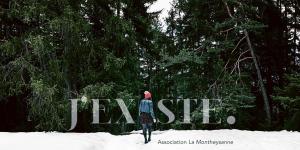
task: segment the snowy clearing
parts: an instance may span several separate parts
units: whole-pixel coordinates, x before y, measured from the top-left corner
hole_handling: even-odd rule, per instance
[[[136,131],[129,135],[120,135],[118,136],[107,133],[58,133],[54,132],[48,133],[41,132],[21,133],[5,133],[7,132],[0,133],[0,150],[76,150],[114,150],[118,149],[125,150],[159,150],[163,149],[182,150],[182,149],[189,150],[247,150],[300,150],[300,132],[290,132],[286,131],[274,132],[249,131],[231,130],[215,130],[211,131],[203,130],[195,130],[183,131],[169,130],[167,131],[154,131],[151,142],[147,144],[143,144],[143,137],[140,133],[142,131]],[[221,144],[213,143],[213,141],[233,141],[233,144]],[[162,144],[162,142],[168,143],[170,144]],[[196,143],[188,143],[193,141]],[[204,141],[208,142],[205,145]]]

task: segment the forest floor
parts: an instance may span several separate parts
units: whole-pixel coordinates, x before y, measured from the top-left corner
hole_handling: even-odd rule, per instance
[[[165,131],[154,131],[152,137],[152,141],[145,145],[141,131],[135,131],[128,135],[112,135],[108,133],[69,133],[47,132],[14,133],[0,132],[0,150],[168,150],[166,149],[175,150],[300,150],[300,132],[292,132],[284,131],[272,132],[252,131],[230,130],[214,130],[210,131],[206,130],[187,130],[183,131],[171,130]]]

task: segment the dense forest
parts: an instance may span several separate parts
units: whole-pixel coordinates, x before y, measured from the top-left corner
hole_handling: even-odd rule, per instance
[[[118,123],[107,125],[92,125],[92,98],[123,98],[133,118],[138,120],[138,104],[145,90],[152,91],[154,104],[161,99],[168,99],[172,100],[188,98],[199,99],[205,98],[222,100],[210,118],[213,123],[222,118],[221,124],[202,124],[202,109],[192,102],[191,124],[181,124],[183,113],[183,102],[169,101],[164,104],[176,115],[176,121],[170,124],[156,123],[155,128],[160,130],[169,129],[212,129],[231,128],[251,130],[300,130],[300,47],[299,43],[300,31],[300,6],[298,0],[173,0],[171,9],[163,22],[158,19],[159,12],[150,12],[149,8],[156,0],[0,0],[0,131],[67,131],[70,123],[70,103],[69,99],[87,97],[87,102],[78,103],[78,123],[73,132],[87,132],[104,131],[114,133],[122,133],[140,128],[138,124],[126,124],[124,118]],[[107,118],[118,119],[121,111],[117,104],[111,103],[107,113],[99,115],[105,123]],[[155,107],[156,116],[162,123],[168,118]],[[237,122],[231,126],[225,121],[229,115],[235,116]],[[129,99],[136,99],[131,104]]]

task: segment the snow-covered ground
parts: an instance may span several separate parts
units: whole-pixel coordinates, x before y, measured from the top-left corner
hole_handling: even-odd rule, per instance
[[[25,133],[0,133],[0,150],[168,150],[166,149],[175,150],[300,150],[300,132],[290,132],[286,131],[274,132],[249,131],[231,130],[215,130],[211,131],[203,130],[196,130],[183,131],[169,130],[167,131],[154,131],[151,142],[147,144],[143,144],[143,137],[140,131],[131,132],[133,134],[116,136],[108,133],[54,133],[56,132],[48,133],[39,132]],[[231,141],[234,143],[228,144],[219,144],[213,143],[219,141]],[[182,144],[177,144],[179,140]],[[196,142],[193,144],[188,142]],[[169,144],[161,144],[163,143],[171,143]]]

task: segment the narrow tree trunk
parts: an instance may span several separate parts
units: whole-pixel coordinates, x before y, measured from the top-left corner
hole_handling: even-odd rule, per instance
[[[297,53],[296,49],[297,51],[297,29],[298,28],[294,27],[294,38],[293,36],[294,39],[293,44],[295,44],[293,52],[295,55]],[[297,25],[298,24],[297,19],[297,17],[298,11],[296,2],[294,2],[294,6],[295,12],[293,15],[294,15],[294,20],[293,24]],[[293,58],[294,64],[293,63],[294,67],[293,65],[294,68],[297,64],[297,58],[295,58],[297,57]]]
[[[121,4],[120,0],[119,0],[115,3],[117,3],[117,16],[120,17],[121,5]]]
[[[260,69],[252,46],[247,30],[244,30],[244,33],[246,37],[247,43],[251,53],[252,59],[253,57],[253,62],[254,62],[258,78],[258,81],[260,86],[260,90],[261,90],[264,102],[266,115],[268,124],[270,125],[271,121],[271,116],[269,102],[267,94],[263,81]]]

